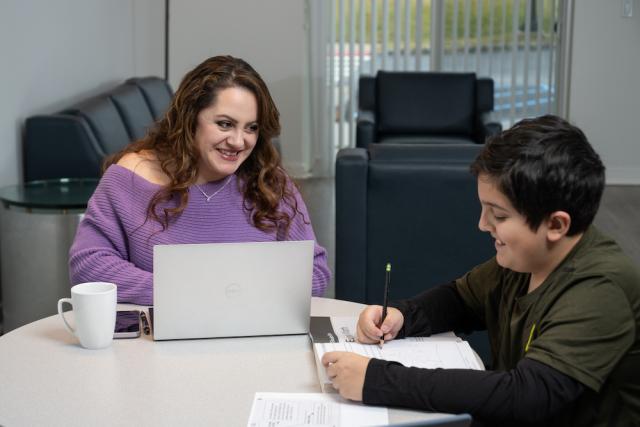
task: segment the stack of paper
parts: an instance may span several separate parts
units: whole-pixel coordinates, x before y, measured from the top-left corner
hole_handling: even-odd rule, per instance
[[[320,383],[323,391],[334,391],[321,362],[322,357],[326,352],[335,351],[345,351],[354,352],[369,357],[398,362],[408,367],[429,368],[457,368],[482,370],[483,368],[469,344],[452,333],[440,334],[427,337],[413,337],[389,341],[381,348],[376,344],[360,344],[355,341],[357,318],[353,317],[311,317],[310,331]]]

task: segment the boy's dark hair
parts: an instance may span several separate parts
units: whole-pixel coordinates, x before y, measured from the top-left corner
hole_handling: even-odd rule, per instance
[[[471,171],[475,176],[486,175],[495,182],[498,188],[509,200],[517,211],[525,217],[530,228],[535,231],[539,226],[553,211],[566,211],[571,216],[571,224],[568,232],[569,236],[585,231],[592,222],[598,209],[605,182],[604,167],[599,156],[593,149],[582,131],[561,118],[551,115],[546,115],[536,118],[522,120],[509,129],[488,139],[485,147],[472,164]]]

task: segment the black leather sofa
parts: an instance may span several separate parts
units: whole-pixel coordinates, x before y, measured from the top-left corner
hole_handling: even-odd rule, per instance
[[[477,78],[474,73],[393,72],[379,71],[376,76],[362,76],[359,81],[358,114],[356,133],[356,147],[366,148],[373,143],[433,144],[438,143],[483,143],[486,137],[502,131],[500,123],[490,121],[489,115],[494,106],[494,86],[492,78]]]
[[[368,304],[381,304],[383,300],[385,268],[387,262],[392,263],[391,299],[402,299],[416,295],[436,285],[450,282],[461,276],[476,265],[496,255],[490,236],[477,228],[481,208],[478,200],[476,180],[469,170],[469,165],[484,146],[475,144],[423,144],[419,145],[371,144],[368,149],[354,148],[339,150],[336,163],[336,245],[335,286],[336,298]],[[488,364],[489,350],[485,336],[476,335],[470,342]]]
[[[88,99],[54,114],[33,116],[26,119],[23,153],[24,182],[47,179],[99,177],[104,158],[120,150],[132,141],[144,136],[146,132],[162,115],[168,107],[173,96],[173,91],[166,81],[157,77],[131,78],[111,90]]]

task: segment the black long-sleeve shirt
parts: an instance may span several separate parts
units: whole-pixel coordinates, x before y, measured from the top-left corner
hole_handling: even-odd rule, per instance
[[[477,420],[483,421],[490,425],[546,425],[544,421],[560,411],[580,396],[584,389],[581,383],[555,369],[534,360],[523,358],[514,369],[507,371],[481,371],[462,369],[425,369],[405,367],[398,363],[372,359],[367,369],[363,392],[364,403],[418,408],[433,411],[457,413],[470,413]],[[433,288],[414,299],[394,304],[404,313],[405,321],[398,337],[414,335],[423,336],[450,330],[467,332],[482,329],[482,321],[467,309],[454,283]]]

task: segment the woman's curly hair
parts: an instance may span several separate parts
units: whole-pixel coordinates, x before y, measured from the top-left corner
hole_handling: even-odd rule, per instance
[[[299,212],[293,189],[282,167],[280,157],[271,140],[280,133],[279,113],[265,83],[256,71],[244,60],[230,56],[215,56],[204,61],[185,76],[179,86],[167,111],[143,139],[136,141],[106,160],[105,167],[116,163],[126,154],[150,150],[154,153],[162,170],[169,179],[169,183],[157,192],[149,203],[147,217],[158,221],[165,231],[171,220],[185,209],[189,196],[189,186],[195,183],[198,175],[198,163],[200,156],[194,137],[196,130],[198,113],[216,102],[216,97],[221,90],[232,87],[246,88],[256,97],[258,109],[258,139],[252,153],[241,165],[236,173],[243,184],[244,208],[251,212],[253,223],[260,230],[281,230],[287,233],[293,216]],[[278,209],[282,200],[291,207],[292,215]],[[158,205],[162,203],[166,204],[158,214]]]

